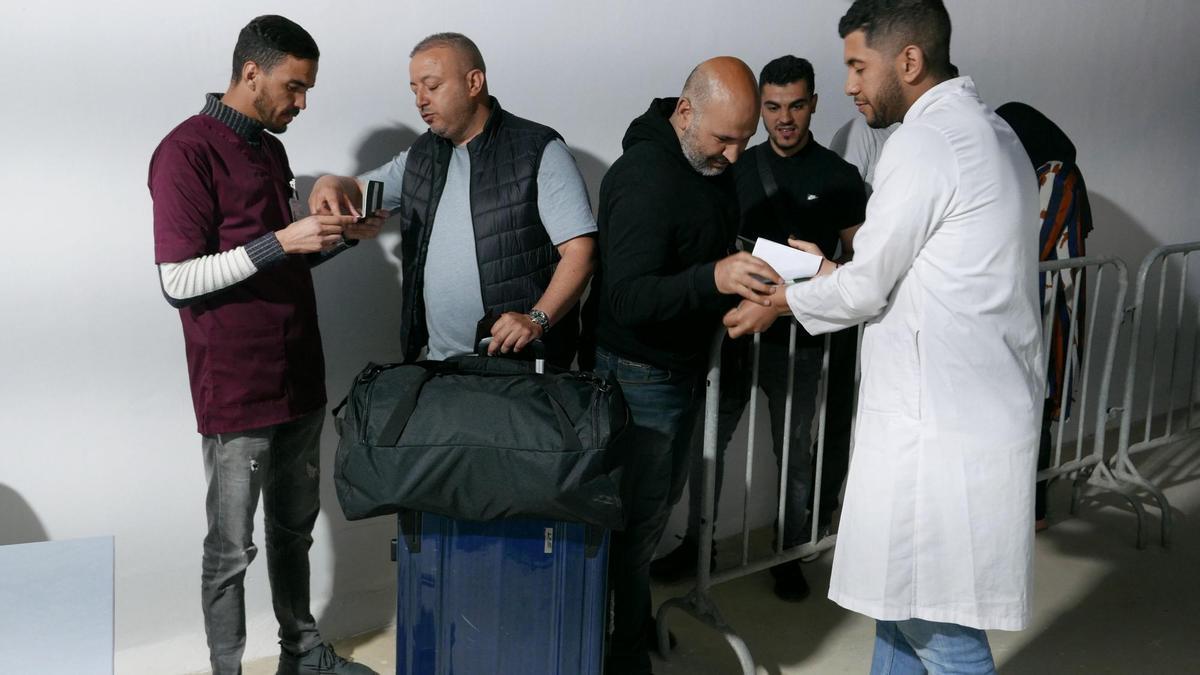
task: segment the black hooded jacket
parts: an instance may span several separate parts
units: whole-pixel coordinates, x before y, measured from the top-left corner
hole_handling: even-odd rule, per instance
[[[1006,121],[1016,134],[1030,158],[1035,170],[1050,161],[1061,161],[1069,168],[1075,165],[1076,149],[1073,143],[1060,127],[1038,110],[1027,104],[1019,102],[1008,102],[995,109],[996,114]]]
[[[623,153],[606,174],[601,185],[598,224],[599,267],[585,313],[586,337],[613,354],[665,369],[691,373],[705,368],[708,348],[724,312],[736,305],[736,298],[718,293],[714,277],[715,262],[731,253],[739,223],[738,201],[731,171],[712,177],[701,176],[688,162],[669,119],[678,99],[654,99],[648,111],[632,122],[623,139]]]

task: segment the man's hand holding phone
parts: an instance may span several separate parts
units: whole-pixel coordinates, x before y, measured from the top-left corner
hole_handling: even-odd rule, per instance
[[[382,204],[384,183],[377,181],[369,181],[365,191],[360,189],[357,181],[353,178],[328,175],[322,177],[315,183],[309,198],[309,206],[313,213],[323,215],[350,216],[354,219],[344,227],[343,234],[346,240],[357,240],[377,237],[384,222],[391,215],[388,210],[381,208]]]

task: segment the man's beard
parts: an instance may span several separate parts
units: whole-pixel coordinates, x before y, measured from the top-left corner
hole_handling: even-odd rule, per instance
[[[447,105],[437,112],[433,122],[427,125],[430,132],[439,137],[456,143],[466,131],[472,116],[472,110],[467,103],[456,105]]]
[[[286,123],[282,124],[277,124],[272,121],[272,115],[270,106],[265,91],[260,91],[256,96],[253,102],[254,107],[258,115],[259,119],[267,130],[275,134],[282,134],[287,130],[288,126]],[[298,108],[288,112],[294,118],[299,112]]]
[[[681,147],[685,157],[694,170],[704,176],[708,177],[720,175],[727,168],[728,164],[724,164],[720,166],[713,166],[712,161],[716,156],[706,156],[697,148],[698,144],[695,138],[695,130],[699,124],[697,115],[681,136]]]
[[[901,122],[903,118],[904,100],[898,76],[893,72],[877,93],[874,100],[869,103],[875,114],[874,119],[868,119],[868,126],[877,129],[886,128],[897,122]]]

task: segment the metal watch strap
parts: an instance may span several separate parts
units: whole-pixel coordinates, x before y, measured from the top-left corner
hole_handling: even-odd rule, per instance
[[[548,315],[540,309],[535,308],[530,311],[528,315],[530,319],[541,327],[543,334],[547,333],[550,328],[550,323]]]

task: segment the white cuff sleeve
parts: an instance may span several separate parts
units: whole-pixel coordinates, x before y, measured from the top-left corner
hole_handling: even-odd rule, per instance
[[[203,256],[176,263],[163,263],[158,266],[164,293],[172,300],[186,300],[225,289],[246,279],[253,275],[257,269],[245,247],[242,246],[222,253]]]

